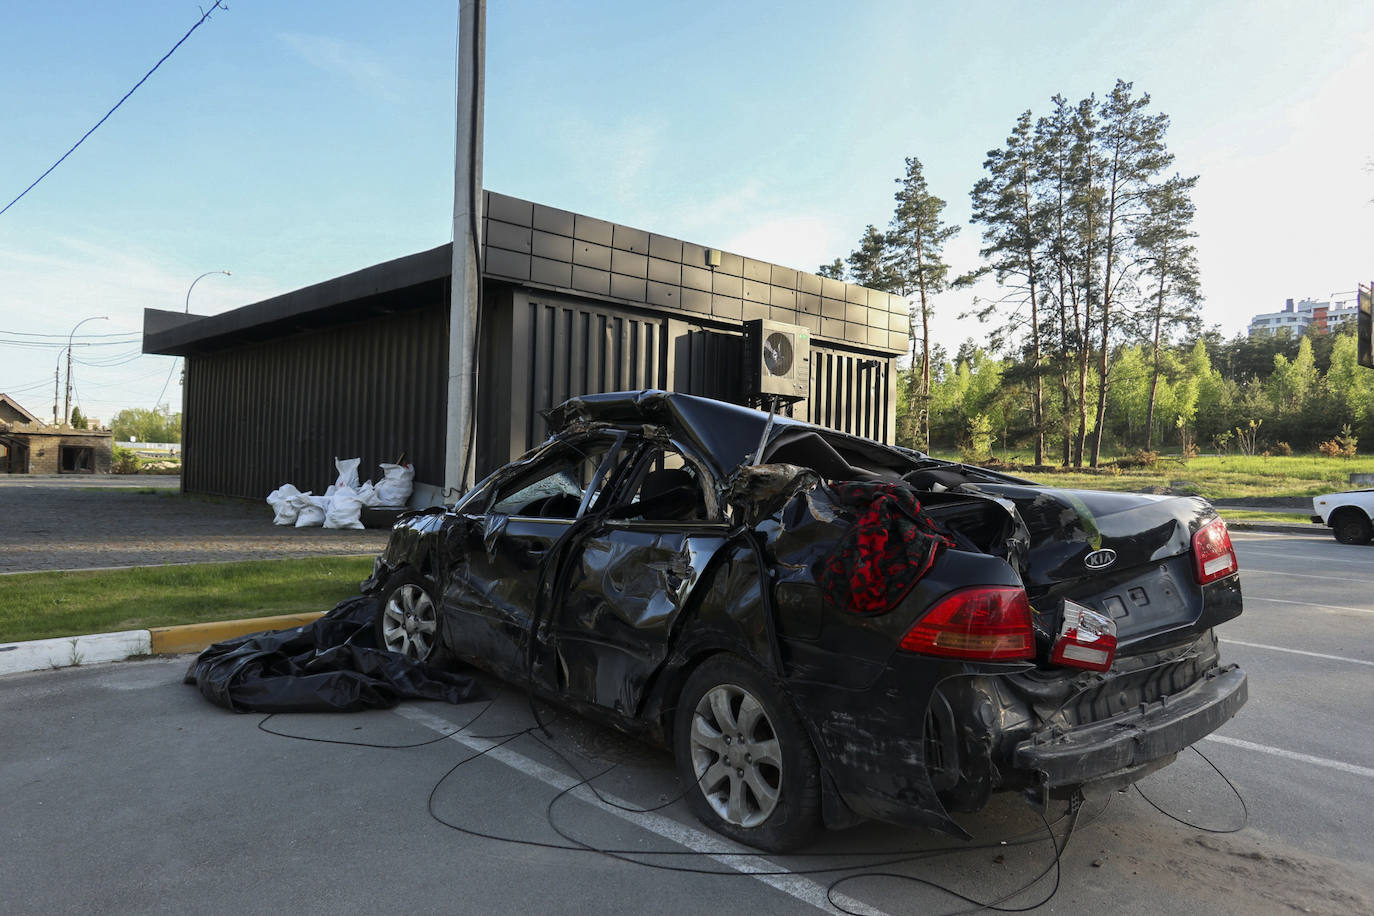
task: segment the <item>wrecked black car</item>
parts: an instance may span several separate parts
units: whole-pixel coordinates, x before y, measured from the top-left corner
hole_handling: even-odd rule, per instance
[[[943,461],[760,411],[681,394],[647,391],[574,397],[550,413],[551,439],[477,484],[455,506],[417,512],[399,520],[366,588],[381,597],[378,644],[429,663],[470,662],[572,708],[672,748],[692,811],[713,830],[758,848],[777,851],[802,845],[820,824],[838,828],[869,818],[963,834],[948,812],[979,810],[994,791],[1019,790],[1036,802],[1085,790],[1125,788],[1228,720],[1247,700],[1246,674],[1220,661],[1214,627],[1242,613],[1237,560],[1225,524],[1203,499],[1054,489],[993,471]]]

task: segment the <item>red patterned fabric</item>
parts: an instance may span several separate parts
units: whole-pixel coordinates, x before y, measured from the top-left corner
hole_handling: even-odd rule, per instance
[[[856,515],[856,522],[826,559],[817,580],[828,600],[840,608],[867,614],[885,613],[893,609],[931,567],[940,550],[955,545],[924,513],[912,490],[893,484],[847,482],[830,488],[840,510]]]

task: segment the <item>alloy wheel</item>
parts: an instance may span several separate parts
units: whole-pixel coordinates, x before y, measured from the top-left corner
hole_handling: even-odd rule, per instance
[[[419,661],[427,659],[433,650],[437,625],[435,607],[430,597],[421,586],[407,582],[394,590],[388,598],[383,608],[381,632],[385,648]]]
[[[717,815],[730,824],[746,828],[755,827],[765,822],[777,807],[783,774],[781,748],[766,708],[747,690],[732,684],[721,684],[707,691],[695,706],[689,739],[693,769],[700,790]]]

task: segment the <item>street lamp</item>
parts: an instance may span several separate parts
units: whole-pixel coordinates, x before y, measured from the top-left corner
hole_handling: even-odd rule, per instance
[[[185,300],[185,313],[189,315],[189,301],[191,293],[197,283],[206,277],[217,274],[231,276],[231,272],[227,270],[213,270],[202,274],[194,279],[187,290]],[[154,406],[154,411],[158,408],[166,391],[176,367],[176,363],[174,359],[167,378]]]
[[[189,314],[189,301],[191,293],[197,283],[202,279],[208,276],[216,274],[222,274],[226,276],[232,276],[229,270],[215,270],[204,273],[193,280],[186,293],[185,312]]]
[[[107,316],[94,316],[82,320],[72,329],[67,347],[67,365],[66,392],[64,402],[63,427],[69,424],[71,393],[72,389],[71,382],[71,372],[72,354],[71,350],[75,333],[80,326],[92,320],[109,320]]]

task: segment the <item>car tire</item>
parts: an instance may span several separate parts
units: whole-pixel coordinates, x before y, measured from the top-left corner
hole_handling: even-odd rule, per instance
[[[433,583],[411,568],[402,568],[389,577],[382,592],[380,606],[374,627],[377,647],[398,653],[417,661],[433,664],[447,660],[448,656],[442,642],[442,621]]]
[[[1332,514],[1330,522],[1335,539],[1342,544],[1364,545],[1369,543],[1374,535],[1369,517],[1359,508],[1345,507]]]
[[[783,852],[804,845],[814,834],[819,823],[820,791],[819,765],[812,743],[793,707],[769,675],[733,656],[717,656],[700,665],[688,678],[682,690],[674,723],[674,749],[679,775],[685,786],[687,802],[698,819],[722,835],[769,852]]]

